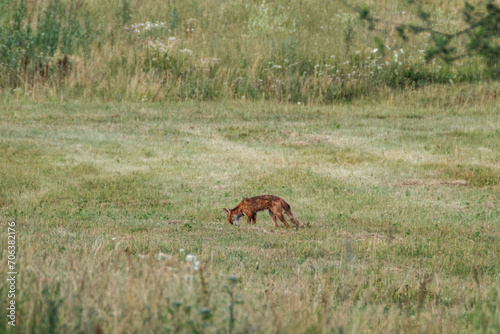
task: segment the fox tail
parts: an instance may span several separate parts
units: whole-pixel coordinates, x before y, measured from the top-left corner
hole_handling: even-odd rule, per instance
[[[282,204],[285,214],[290,220],[293,223],[298,227],[302,228],[305,226],[296,218],[295,218],[291,210],[291,208],[290,206],[286,201],[282,200]]]

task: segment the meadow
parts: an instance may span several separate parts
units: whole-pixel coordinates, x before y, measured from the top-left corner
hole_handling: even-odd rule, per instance
[[[361,100],[356,103],[322,106],[243,101],[146,103],[33,102],[4,99],[0,109],[0,216],[5,236],[7,221],[17,222],[17,326],[10,327],[4,314],[0,319],[2,333],[356,333],[362,332],[493,333],[500,331],[499,295],[500,283],[500,115],[497,85],[440,86],[398,94],[386,101]],[[256,226],[229,225],[221,208],[235,206],[243,197],[271,193],[285,198],[306,229],[275,229],[267,213],[259,213]],[[6,306],[8,283],[4,279],[0,285],[0,305]],[[2,272],[6,271],[6,237],[1,236]]]
[[[500,333],[500,116],[498,63],[473,54],[449,63],[425,58],[434,40],[428,30],[414,35],[407,43],[397,36],[396,24],[416,22],[421,13],[407,1],[349,1],[353,6],[369,5],[372,15],[388,20],[373,31],[344,1],[296,0],[252,1],[134,1],[0,0],[0,274],[8,278],[8,222],[16,222],[16,327],[8,325],[9,281],[0,280],[0,333]],[[256,226],[230,226],[222,209],[235,207],[244,197],[271,194],[283,197],[306,228],[274,228],[268,213],[259,213]],[[451,35],[464,28],[463,0],[421,2],[432,28]],[[448,45],[461,53],[469,49],[466,33]]]

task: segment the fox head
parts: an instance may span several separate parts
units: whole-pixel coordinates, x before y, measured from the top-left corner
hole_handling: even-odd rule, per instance
[[[228,222],[233,225],[238,226],[239,224],[239,220],[244,214],[240,212],[237,212],[237,210],[229,210],[225,208],[223,210],[227,217]]]

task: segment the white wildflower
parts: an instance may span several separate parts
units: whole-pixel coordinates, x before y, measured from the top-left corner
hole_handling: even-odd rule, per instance
[[[194,261],[193,268],[194,271],[198,271],[200,269],[201,265],[201,261],[197,260],[198,261]]]

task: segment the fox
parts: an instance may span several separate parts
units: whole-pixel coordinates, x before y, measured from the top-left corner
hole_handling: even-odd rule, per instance
[[[283,210],[285,214],[297,228],[304,228],[304,225],[297,219],[293,215],[289,204],[283,199],[277,196],[271,195],[261,195],[249,198],[244,198],[237,206],[230,210],[223,208],[223,210],[227,217],[228,222],[236,226],[239,226],[239,219],[245,215],[247,218],[247,222],[249,225],[256,224],[256,218],[257,212],[267,210],[276,228],[278,228],[278,224],[276,218],[277,217],[283,222],[286,228],[289,228],[289,224],[285,219],[283,215]]]

